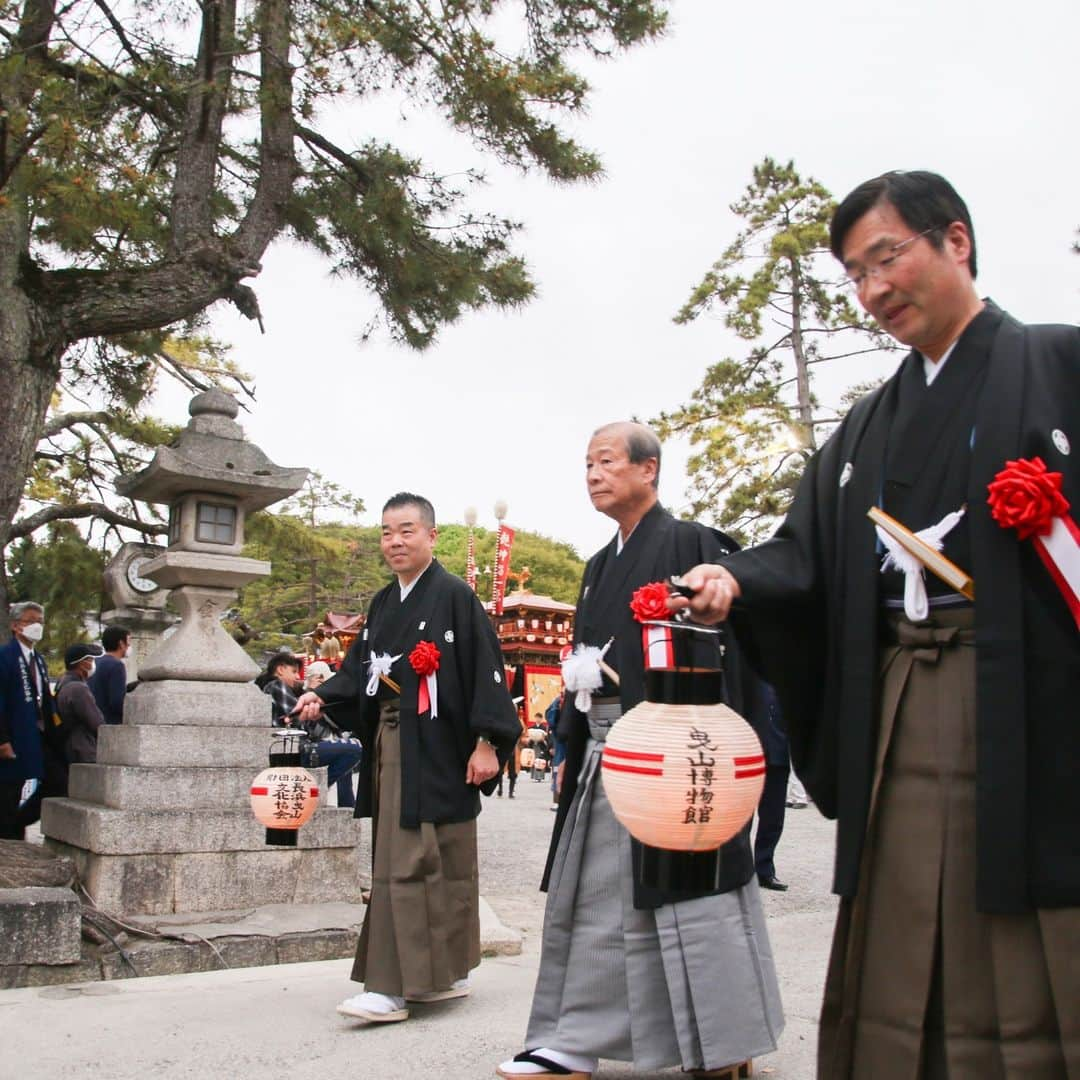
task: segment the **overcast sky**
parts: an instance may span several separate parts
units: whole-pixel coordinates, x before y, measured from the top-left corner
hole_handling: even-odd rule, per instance
[[[386,333],[359,341],[375,307],[356,282],[330,279],[325,262],[283,243],[272,249],[255,281],[268,331],[264,336],[227,306],[214,312],[214,332],[235,345],[235,358],[257,378],[258,404],[242,419],[249,434],[278,464],[312,466],[365,499],[371,524],[387,495],[404,488],[427,494],[445,521],[461,521],[466,505],[477,506],[481,525],[493,526],[496,498],[509,502],[508,523],[569,541],[587,555],[612,536],[614,525],[591,509],[583,484],[583,448],[598,424],[636,414],[645,417],[685,400],[710,363],[736,348],[716,318],[676,327],[670,318],[739,227],[730,210],[762,156],[790,159],[840,197],[862,180],[891,168],[929,168],[947,175],[970,205],[979,244],[980,290],[1026,321],[1075,321],[1080,313],[1080,258],[1069,251],[1080,217],[1076,63],[1080,5],[1064,0],[992,5],[922,0],[887,6],[839,0],[761,4],[679,0],[665,40],[586,69],[594,87],[588,114],[569,126],[605,160],[606,177],[596,185],[558,186],[486,163],[488,185],[473,196],[473,205],[524,221],[518,242],[540,287],[535,302],[515,314],[481,311],[444,330],[437,344],[422,355],[393,344]],[[423,113],[361,104],[329,121],[340,140],[388,137],[441,172],[455,172],[479,161],[468,142]],[[685,504],[684,448],[675,446],[665,459],[660,498],[675,510]],[[844,384],[875,375],[858,359],[834,374]],[[176,420],[183,397],[161,399]]]

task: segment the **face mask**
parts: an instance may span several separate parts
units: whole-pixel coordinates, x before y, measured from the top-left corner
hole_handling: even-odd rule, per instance
[[[86,677],[88,679],[94,675],[96,668],[96,662],[91,662],[90,666],[87,672]]]
[[[33,643],[37,643],[42,639],[44,631],[43,623],[40,622],[27,625],[20,631],[21,636]]]

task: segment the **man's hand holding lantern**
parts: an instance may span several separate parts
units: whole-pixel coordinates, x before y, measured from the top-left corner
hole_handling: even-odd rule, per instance
[[[742,594],[737,580],[723,566],[712,564],[700,564],[681,575],[682,584],[692,595],[686,596],[673,593],[667,600],[667,606],[672,612],[687,611],[694,621],[705,624],[714,624],[727,619],[733,602]]]
[[[300,696],[292,713],[286,719],[286,723],[294,718],[305,724],[312,722],[321,718],[323,701],[314,691],[307,691]]]

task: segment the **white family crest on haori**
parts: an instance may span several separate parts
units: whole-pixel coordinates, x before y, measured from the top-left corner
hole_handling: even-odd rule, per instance
[[[851,462],[846,462],[842,470],[839,479],[839,487],[843,488],[849,481],[853,472],[853,466]]]
[[[609,641],[604,647],[599,647],[578,643],[571,654],[562,661],[562,677],[567,690],[575,693],[575,708],[587,714],[591,706],[592,693],[603,686],[603,673],[600,664],[613,641]]]
[[[393,663],[400,659],[401,654],[391,657],[389,653],[375,654],[370,657],[368,662],[369,678],[366,688],[366,696],[373,696],[377,694],[380,679],[389,677]]]
[[[447,629],[444,634],[444,640],[448,643],[454,643],[454,633],[452,629]]]
[[[493,673],[494,682],[497,684],[502,684],[502,676],[500,672],[496,669]]]
[[[1071,453],[1071,448],[1069,440],[1066,434],[1060,429],[1054,429],[1051,435],[1052,440],[1055,447],[1060,453],[1067,456]]]
[[[914,622],[926,619],[929,612],[929,604],[925,585],[924,566],[915,556],[904,550],[896,540],[879,525],[875,525],[876,533],[886,550],[881,569],[883,573],[894,568],[905,575],[904,608],[906,617]],[[965,512],[963,508],[947,515],[939,522],[913,534],[936,550],[941,551],[945,537],[961,520]]]

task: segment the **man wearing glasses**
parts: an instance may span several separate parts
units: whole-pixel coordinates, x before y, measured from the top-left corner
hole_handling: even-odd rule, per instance
[[[820,1024],[819,1078],[1080,1078],[1080,526],[1080,476],[1072,450],[1080,456],[1080,330],[1074,326],[1024,326],[975,292],[975,234],[966,206],[948,182],[931,172],[892,172],[860,185],[838,206],[830,240],[866,311],[911,351],[892,380],[858,403],[807,469],[787,518],[772,541],[687,573],[695,598],[671,601],[710,622],[728,617],[780,693],[798,771],[823,813],[838,820],[835,889],[842,897]],[[878,532],[866,514],[876,506],[925,539],[975,580],[963,596]]]

